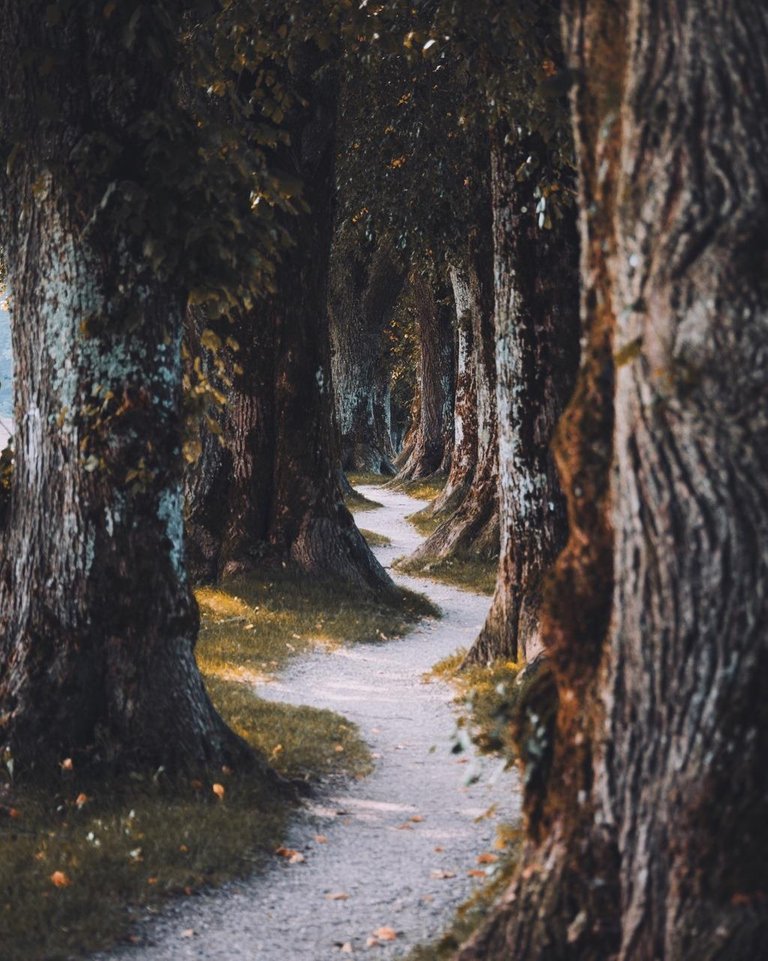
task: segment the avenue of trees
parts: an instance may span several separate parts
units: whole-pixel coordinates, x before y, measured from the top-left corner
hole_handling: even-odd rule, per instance
[[[46,785],[66,757],[119,776],[148,767],[186,776],[225,765],[281,781],[214,711],[194,660],[198,618],[192,586],[263,565],[285,564],[397,604],[398,590],[371,552],[345,504],[349,471],[382,474],[399,484],[440,479],[443,490],[427,510],[435,528],[412,561],[498,559],[497,586],[487,620],[465,660],[479,666],[504,658],[524,664],[508,720],[524,774],[525,841],[516,878],[455,961],[755,961],[768,950],[768,175],[768,9],[762,0],[494,0],[364,4],[348,0],[0,0],[0,262],[11,293],[15,386],[13,469],[0,477],[0,753],[19,779]]]

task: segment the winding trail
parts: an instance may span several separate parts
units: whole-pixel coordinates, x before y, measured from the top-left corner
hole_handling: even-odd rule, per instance
[[[442,682],[425,683],[422,676],[440,659],[471,643],[484,622],[490,599],[438,583],[396,575],[397,582],[428,595],[445,612],[442,620],[424,622],[402,639],[329,651],[320,649],[288,666],[277,681],[258,691],[267,698],[335,710],[357,723],[377,762],[371,776],[344,786],[343,792],[308,804],[291,824],[286,844],[304,853],[305,862],[291,865],[280,858],[257,877],[184,902],[175,902],[144,929],[144,944],[99,957],[125,961],[327,961],[351,956],[387,959],[403,958],[414,945],[438,937],[479,881],[467,872],[477,868],[477,855],[492,848],[498,825],[519,817],[519,789],[515,772],[502,772],[497,762],[451,754],[456,721],[451,707],[452,691]],[[417,548],[422,538],[403,518],[419,505],[406,495],[375,487],[360,487],[361,492],[385,505],[358,518],[361,526],[391,537],[392,546],[375,550],[384,566]],[[372,933],[385,925],[398,933],[397,940],[366,946]],[[468,772],[479,775],[479,782],[468,786]],[[342,893],[349,897],[335,900],[326,896]],[[328,840],[317,844],[317,834]]]

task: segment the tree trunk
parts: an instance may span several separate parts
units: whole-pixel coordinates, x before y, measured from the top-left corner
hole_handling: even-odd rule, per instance
[[[389,403],[389,372],[385,356],[384,334],[405,281],[405,273],[397,262],[393,251],[383,244],[368,258],[339,244],[332,265],[332,293],[330,299],[330,312],[334,392],[341,437],[341,467],[348,471],[365,471],[393,475],[395,454],[392,442]]]
[[[533,181],[519,181],[514,174],[534,147],[531,143],[505,148],[498,135],[493,141],[492,190],[495,215],[495,327],[500,460],[499,484],[502,522],[501,551],[496,593],[488,619],[467,660],[486,664],[497,657],[531,660],[541,652],[540,616],[543,582],[567,539],[567,515],[550,446],[556,425],[573,388],[578,362],[578,240],[574,214],[569,210],[546,231],[537,224]]]
[[[309,107],[295,107],[296,114],[289,119],[292,146],[280,157],[281,165],[302,181],[307,210],[286,225],[301,240],[282,257],[275,280],[276,294],[238,321],[232,332],[240,347],[229,359],[231,385],[225,388],[228,399],[221,421],[223,451],[206,441],[203,448],[210,461],[201,465],[207,480],[202,484],[192,479],[187,486],[188,539],[198,575],[208,580],[258,564],[267,556],[292,562],[308,574],[342,578],[372,593],[393,594],[394,585],[372,554],[344,503],[341,487],[340,454],[334,411],[327,304],[330,252],[334,214],[334,165],[337,88],[334,76],[318,67],[313,54],[306,52],[302,94]]]
[[[443,518],[439,526],[410,558],[408,563],[469,556],[492,559],[499,555],[498,453],[498,427],[496,413],[496,380],[493,317],[492,259],[489,248],[486,256],[478,236],[470,241],[467,260],[463,268],[452,271],[455,295],[459,341],[455,411],[456,429],[452,467],[445,489],[422,514]],[[462,341],[468,344],[467,357],[463,358]]]
[[[436,473],[449,471],[453,441],[452,407],[453,395],[453,326],[450,312],[446,305],[438,301],[432,283],[415,274],[411,281],[411,287],[416,306],[420,347],[419,396],[419,418],[409,445],[407,458],[398,460],[398,480],[404,482],[423,479]]]
[[[765,863],[768,856],[768,612],[767,382],[759,360],[768,352],[768,295],[764,280],[768,185],[766,105],[768,94],[768,11],[758,0],[739,0],[724,17],[720,3],[679,0],[664,6],[636,0],[629,5],[575,0],[566,6],[564,23],[573,69],[579,79],[573,98],[581,180],[583,305],[589,340],[580,385],[560,433],[559,454],[569,499],[571,536],[548,601],[546,639],[554,657],[559,700],[554,764],[545,809],[548,834],[539,848],[532,837],[521,874],[491,921],[459,957],[641,961],[750,961],[764,955],[768,939]],[[616,570],[611,598],[611,558]]]
[[[86,222],[107,184],[78,182],[72,155],[99,122],[118,130],[153,113],[169,82],[157,65],[124,49],[119,33],[98,29],[87,12],[73,13],[57,31],[47,29],[37,5],[0,3],[0,51],[6,100],[0,110],[2,129],[23,137],[24,161],[9,166],[0,183],[4,213],[1,239],[14,296],[12,335],[15,364],[15,454],[9,523],[4,535],[0,565],[0,746],[13,760],[17,777],[56,778],[63,758],[106,762],[119,768],[148,766],[185,771],[256,762],[249,748],[225,726],[208,699],[192,653],[199,620],[184,565],[182,503],[181,332],[184,291],[163,285],[139,256],[127,295],[118,281],[134,252],[130,234]],[[48,76],[24,58],[46,44],[53,47],[57,65]],[[93,71],[71,54],[85,36]],[[37,121],[40,96],[57,106],[50,119]]]

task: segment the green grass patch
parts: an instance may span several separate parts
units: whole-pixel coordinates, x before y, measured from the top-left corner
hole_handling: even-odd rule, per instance
[[[258,679],[272,674],[291,658],[319,644],[334,646],[339,644],[383,640],[402,635],[418,620],[427,616],[438,616],[438,610],[422,595],[400,588],[394,601],[375,599],[337,581],[309,577],[290,568],[277,568],[227,579],[219,587],[198,589],[197,598],[204,617],[196,654],[203,670],[230,679]]]
[[[385,535],[376,532],[361,528],[360,532],[371,547],[388,547],[392,545],[391,539]]]
[[[354,489],[353,492],[345,497],[345,503],[348,508],[353,514],[372,511],[382,508],[383,504],[374,500],[369,499]]]
[[[462,555],[444,559],[425,559],[411,560],[407,558],[399,558],[394,565],[395,569],[414,576],[427,578],[451,584],[489,596],[494,594],[497,578],[498,560]]]
[[[63,771],[60,785],[54,793],[0,788],[0,955],[4,961],[64,961],[108,946],[128,936],[138,915],[166,899],[251,873],[275,854],[291,811],[256,778],[223,771],[214,780],[171,784],[161,772],[126,781],[86,780],[76,771]],[[272,674],[290,658],[317,645],[389,638],[405,631],[417,619],[437,612],[422,596],[404,591],[397,605],[361,598],[351,589],[282,569],[265,574],[242,576],[198,592],[203,624],[196,654],[212,699],[226,721],[286,776],[311,782],[334,776],[360,777],[370,770],[371,758],[354,725],[334,712],[271,702],[254,694],[251,683]]]
[[[525,688],[519,682],[522,666],[516,662],[500,660],[488,666],[471,665],[461,669],[467,653],[465,649],[461,649],[437,663],[427,676],[440,678],[452,684],[457,692],[455,701],[459,708],[459,726],[467,731],[473,742],[482,750],[489,753],[502,753],[512,760],[516,755],[510,737],[509,719],[513,707],[525,692]]]
[[[447,476],[443,474],[435,474],[428,477],[421,479],[403,482],[394,480],[390,485],[395,489],[401,490],[416,499],[432,501],[441,493],[447,481]]]
[[[442,513],[434,514],[429,514],[429,504],[428,507],[406,517],[406,519],[419,533],[428,538],[440,525],[445,518]]]
[[[383,486],[389,484],[393,479],[393,475],[388,475],[369,472],[355,472],[346,474],[348,482],[354,487],[364,485]]]

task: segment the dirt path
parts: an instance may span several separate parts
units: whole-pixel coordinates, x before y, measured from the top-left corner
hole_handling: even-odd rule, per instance
[[[304,863],[288,864],[281,859],[259,877],[170,907],[145,932],[151,945],[121,951],[108,957],[122,961],[331,961],[351,956],[387,959],[404,957],[413,945],[440,936],[455,910],[479,882],[466,872],[477,868],[476,855],[491,848],[498,824],[515,820],[519,813],[519,793],[515,773],[501,773],[497,763],[451,755],[455,723],[449,687],[441,683],[423,683],[422,677],[439,659],[472,642],[484,620],[490,599],[437,583],[397,576],[399,583],[428,594],[444,611],[444,619],[419,626],[405,638],[380,645],[362,645],[329,653],[320,650],[288,667],[277,682],[258,692],[274,699],[332,709],[357,722],[377,761],[373,775],[346,788],[343,793],[312,804],[294,822],[286,844],[304,853]],[[386,506],[359,517],[361,526],[389,536],[393,544],[375,551],[384,565],[416,548],[421,538],[403,518],[419,505],[404,495],[372,487],[360,490]],[[397,941],[365,947],[370,936],[384,925],[398,932]],[[479,783],[467,787],[469,770],[481,774]],[[495,804],[496,814],[478,821]],[[345,899],[330,899],[328,895],[344,893]],[[317,834],[328,840],[317,844]]]

